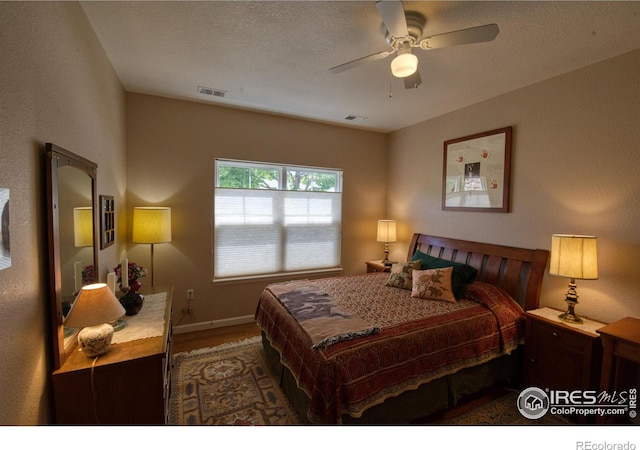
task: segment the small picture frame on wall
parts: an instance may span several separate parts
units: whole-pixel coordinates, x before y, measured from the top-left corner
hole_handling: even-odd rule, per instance
[[[443,179],[442,184],[442,209],[453,211],[509,212],[509,198],[512,126],[498,129],[459,138],[444,141]]]
[[[115,205],[113,196],[100,195],[100,248],[105,249],[114,243],[115,239]]]
[[[0,266],[0,270],[6,269],[11,267],[10,236],[9,206],[10,194],[10,190],[5,188],[0,188]]]

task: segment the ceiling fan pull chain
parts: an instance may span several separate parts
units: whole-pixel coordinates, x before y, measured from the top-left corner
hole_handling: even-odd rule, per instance
[[[392,98],[393,95],[392,90],[392,81],[390,78],[389,83],[389,98]]]

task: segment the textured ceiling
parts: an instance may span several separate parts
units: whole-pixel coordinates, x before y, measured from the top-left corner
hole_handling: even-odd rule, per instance
[[[150,94],[281,114],[348,126],[385,132],[396,130],[593,63],[640,48],[640,1],[601,2],[509,1],[489,2],[483,1],[403,2],[405,11],[418,11],[426,17],[425,36],[492,23],[498,24],[500,32],[494,41],[432,50],[416,50],[423,84],[416,89],[405,90],[402,80],[392,77],[389,67],[391,58],[371,62],[340,74],[330,74],[328,68],[387,49],[382,22],[373,1],[205,1],[117,2],[89,1],[82,5],[126,91]],[[198,86],[226,91],[225,97],[206,96],[198,93]],[[355,123],[344,119],[348,114],[366,118]]]

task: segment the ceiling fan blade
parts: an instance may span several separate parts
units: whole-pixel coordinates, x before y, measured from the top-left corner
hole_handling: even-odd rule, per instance
[[[329,69],[329,72],[333,74],[337,74],[353,68],[363,64],[369,62],[385,58],[390,55],[393,51],[384,51],[370,55],[348,62],[334,67]]]
[[[400,38],[409,35],[408,31],[406,17],[404,11],[403,6],[401,1],[394,1],[388,0],[386,1],[379,1],[376,3],[376,7],[383,21],[386,28],[393,37]]]
[[[408,89],[417,88],[422,82],[419,69],[413,74],[409,76],[404,78],[404,81],[405,89]]]
[[[491,41],[499,34],[499,28],[497,24],[490,24],[441,34],[424,38],[419,43],[420,49],[432,49],[459,45],[483,42]]]

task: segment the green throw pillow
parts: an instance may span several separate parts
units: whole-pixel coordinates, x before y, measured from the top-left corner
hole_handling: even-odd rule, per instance
[[[452,282],[452,288],[456,299],[461,299],[465,297],[467,286],[472,283],[475,279],[477,272],[475,268],[466,264],[451,261],[431,256],[416,250],[412,258],[413,261],[417,260],[421,260],[421,269],[433,269],[438,268],[453,267]]]

